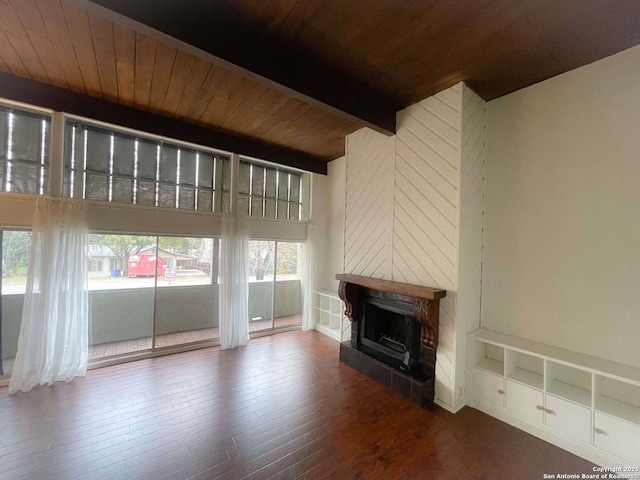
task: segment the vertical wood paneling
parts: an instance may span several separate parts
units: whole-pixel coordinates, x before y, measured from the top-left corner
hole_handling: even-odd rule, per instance
[[[73,44],[67,25],[63,10],[58,1],[50,0],[51,1],[38,2],[37,6],[54,50],[66,77],[69,88],[73,89],[81,93],[87,93],[81,71]]]
[[[0,26],[9,42],[19,57],[22,64],[26,67],[32,78],[42,81],[52,83],[35,49],[21,23],[12,5],[7,0],[0,2]]]
[[[118,93],[118,85],[115,54],[114,31],[113,23],[100,17],[92,14],[90,18],[91,33],[92,35],[103,98],[109,101],[117,102],[119,98]]]
[[[20,0],[19,7],[15,11],[26,33],[31,44],[38,55],[50,81],[55,85],[67,88],[68,84],[67,80],[61,67],[53,44],[49,37],[36,3],[32,0]]]
[[[114,23],[114,48],[115,52],[118,90],[119,99],[120,103],[129,106],[133,106],[135,93],[136,32],[132,30]]]
[[[213,65],[199,58],[197,58],[194,63],[190,75],[190,80],[187,84],[181,98],[176,111],[176,117],[182,119],[189,118],[189,114],[196,100],[202,94],[203,86],[211,70],[214,68]]]
[[[97,97],[102,98],[102,93],[101,84],[91,30],[89,19],[89,15],[84,11],[64,2],[60,4],[63,10],[69,34],[74,47],[76,56],[83,80],[85,88],[88,94]]]
[[[193,55],[182,51],[178,51],[175,60],[173,71],[164,102],[163,111],[173,116],[175,114],[186,86],[192,78],[191,74],[193,65],[196,59]]]
[[[134,107],[147,110],[149,103],[153,74],[153,68],[155,61],[158,43],[156,40],[137,32],[136,37],[135,73],[134,82]]]
[[[149,110],[153,113],[160,113],[164,104],[171,78],[177,52],[176,48],[161,42],[158,42],[157,47],[155,61],[151,85],[151,89],[149,103]]]
[[[345,241],[344,272],[376,278],[391,279],[391,240],[393,196],[393,183],[395,138],[386,136],[365,128],[347,136],[347,147],[345,223]]]

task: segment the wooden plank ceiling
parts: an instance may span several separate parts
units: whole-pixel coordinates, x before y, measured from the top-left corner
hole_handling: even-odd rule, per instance
[[[640,3],[636,0],[432,0],[410,1],[388,0],[193,0],[177,3],[171,0],[1,0],[0,5],[0,70],[146,111],[251,138],[328,161],[343,154],[345,135],[360,128],[379,113],[398,110],[463,80],[487,101],[604,57],[640,43]],[[106,14],[98,4],[128,17]],[[383,131],[390,122],[380,121]]]

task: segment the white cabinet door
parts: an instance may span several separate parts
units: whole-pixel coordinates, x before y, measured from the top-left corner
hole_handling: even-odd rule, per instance
[[[633,465],[640,465],[640,426],[632,424],[628,422],[597,411],[596,410],[594,418],[594,445],[628,461]]]
[[[543,394],[540,390],[515,382],[511,380],[507,380],[506,397],[507,408],[514,413],[530,421],[541,425],[543,421]]]
[[[560,434],[588,444],[591,437],[591,409],[559,398],[552,395],[546,395],[545,411],[546,415],[545,422],[547,426]]]
[[[504,387],[504,378],[500,376],[481,369],[476,368],[474,372],[474,395],[476,400],[485,403],[489,403],[495,406],[504,407],[504,397],[503,393]]]

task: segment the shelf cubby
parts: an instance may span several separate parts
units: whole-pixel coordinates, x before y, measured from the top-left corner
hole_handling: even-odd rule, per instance
[[[596,410],[621,419],[634,424],[640,426],[640,386],[633,384],[602,376],[596,374],[595,383],[596,386],[595,405]]]
[[[505,353],[504,348],[489,344],[483,344],[483,350],[480,357],[475,366],[477,368],[502,376],[504,375],[504,357]]]
[[[544,386],[543,382],[544,368],[544,361],[542,358],[511,350],[507,350],[505,359],[506,377],[509,379],[519,383],[542,391]]]
[[[316,315],[316,330],[340,342],[349,340],[350,336],[350,323],[344,314],[344,307],[342,302],[335,291],[323,290],[318,290],[315,294],[314,314]]]
[[[590,408],[592,401],[592,374],[589,372],[551,361],[547,361],[547,368],[545,377],[547,394],[553,395],[559,398]]]

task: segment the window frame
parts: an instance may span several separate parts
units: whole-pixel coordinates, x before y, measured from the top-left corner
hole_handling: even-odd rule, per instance
[[[2,148],[6,148],[5,155],[0,156],[0,163],[9,168],[3,170],[0,180],[0,192],[12,194],[37,195],[48,195],[51,191],[51,180],[53,141],[52,136],[53,130],[54,114],[52,110],[0,98],[0,111],[5,110],[9,113],[19,113],[41,119],[36,163],[28,160],[8,158],[10,143],[9,135],[10,125],[8,121],[6,143]],[[19,165],[36,168],[36,192],[18,192],[12,189],[6,174],[12,165]],[[43,130],[45,123],[49,127]]]
[[[77,115],[63,114],[63,128],[64,134],[62,161],[62,197],[67,198],[74,198],[111,204],[179,210],[187,212],[212,213],[229,213],[229,209],[224,210],[225,204],[223,197],[230,192],[230,188],[225,190],[223,175],[225,171],[224,164],[228,164],[228,175],[231,177],[233,154],[225,151],[148,133],[98,121]],[[76,140],[75,133],[78,129],[82,132],[94,131],[111,135],[109,171],[95,171],[87,169],[86,160],[87,136],[85,132],[83,143],[84,154],[82,169],[76,166],[76,155],[75,150]],[[182,182],[178,171],[174,182],[162,178],[163,153],[170,148],[178,149],[177,168],[179,170],[180,152],[187,151],[196,155],[196,166],[195,181],[193,185]],[[134,175],[128,175],[114,172],[114,146],[117,137],[134,140]],[[148,142],[156,144],[157,153],[155,175],[153,179],[138,175],[137,157],[139,142]],[[87,178],[88,174],[107,177],[107,194],[105,199],[87,198]],[[118,179],[130,180],[132,185],[131,202],[122,202],[113,199],[113,186]],[[200,158],[205,155],[213,160],[211,187],[202,186],[199,174]],[[154,204],[140,203],[138,185],[140,181],[154,183]],[[180,187],[193,188],[193,208],[180,208]],[[161,191],[163,186],[175,189],[175,200],[172,206],[162,204]],[[200,192],[211,192],[211,209],[198,209]],[[82,195],[75,195],[75,189],[69,192],[69,185],[73,186],[76,182],[83,185]],[[68,134],[69,125],[74,129],[74,133]],[[74,152],[67,152],[70,147]]]
[[[269,220],[296,222],[307,222],[309,188],[305,188],[305,176],[310,173],[290,167],[284,167],[279,165],[245,156],[239,156],[238,181],[238,189],[237,196],[239,204],[241,199],[245,199],[248,205],[247,212],[238,212],[238,214]],[[254,166],[263,169],[263,179],[262,194],[254,194]],[[240,168],[243,165],[249,166],[248,192],[240,192]],[[267,178],[269,169],[275,173],[274,196],[268,195]],[[292,188],[291,176],[298,176],[298,201],[292,200],[291,196]],[[280,198],[280,182],[281,174],[287,175],[286,199]],[[262,202],[261,214],[254,215],[253,209],[254,199]],[[268,200],[274,203],[274,216],[266,216]],[[298,211],[297,218],[291,218],[291,204],[296,204]],[[283,218],[279,216],[280,209],[283,204],[287,210]]]

